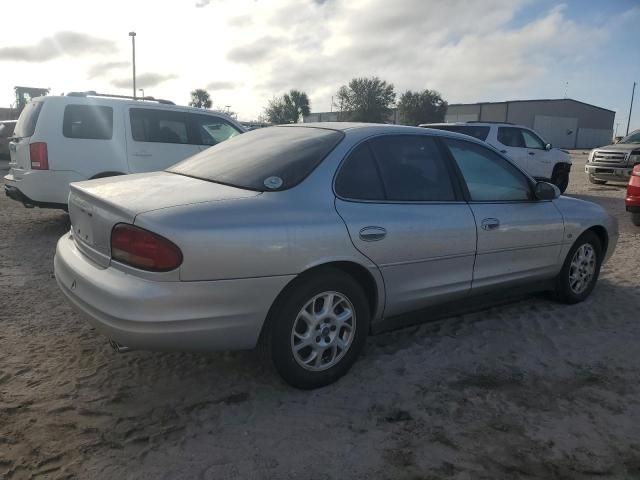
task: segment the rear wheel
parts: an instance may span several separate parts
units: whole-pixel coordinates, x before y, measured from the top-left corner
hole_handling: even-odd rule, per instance
[[[308,277],[301,277],[273,313],[270,321],[267,342],[273,362],[278,372],[286,382],[297,388],[310,389],[321,387],[336,381],[348,371],[363,348],[369,328],[370,314],[367,299],[360,285],[351,277],[337,270],[327,269],[315,273]]]
[[[594,177],[591,175],[589,175],[589,182],[593,184],[599,185],[603,185],[607,183],[606,182],[605,180],[599,180]]]
[[[600,241],[596,234],[589,231],[581,235],[570,250],[566,258],[561,271],[556,279],[556,295],[560,301],[570,304],[578,303],[586,299],[590,294],[595,286],[598,277],[602,260],[602,249]]]
[[[632,223],[637,226],[640,226],[640,213],[632,213],[631,216]]]

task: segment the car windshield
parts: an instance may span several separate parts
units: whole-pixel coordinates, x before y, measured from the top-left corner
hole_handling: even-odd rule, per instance
[[[214,182],[257,191],[270,191],[285,190],[296,185],[309,175],[326,156],[344,137],[343,133],[331,129],[308,127],[289,127],[281,126],[259,129],[237,136],[208,149],[171,167],[166,171]]]
[[[640,130],[638,130],[633,132],[629,135],[620,140],[618,143],[635,144],[640,144]]]

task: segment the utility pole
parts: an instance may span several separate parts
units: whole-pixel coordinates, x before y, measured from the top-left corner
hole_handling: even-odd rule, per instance
[[[133,98],[135,99],[137,98],[136,91],[137,93],[136,86],[136,71],[135,48],[135,42],[136,32],[132,31],[128,33],[132,40],[132,56],[133,78]]]
[[[617,138],[617,130],[620,123],[618,121],[615,125],[614,139],[616,136]]]
[[[634,96],[636,84],[634,81],[633,86],[631,100],[629,114],[626,132],[626,135],[624,136],[628,136],[629,132],[630,123],[632,111]]]
[[[569,83],[567,80],[565,83],[565,92],[564,97],[566,100],[567,96]]]

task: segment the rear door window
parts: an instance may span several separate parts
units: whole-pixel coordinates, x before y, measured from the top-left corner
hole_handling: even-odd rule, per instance
[[[394,201],[452,201],[456,199],[451,177],[444,158],[434,139],[428,136],[408,135],[378,137],[371,140],[372,149],[379,166],[387,200]]]
[[[63,135],[68,138],[83,139],[110,140],[113,135],[113,111],[112,107],[91,105],[66,105],[63,117]]]
[[[194,131],[195,142],[200,145],[212,146],[235,136],[241,133],[241,131],[222,118],[211,115],[189,114],[191,120],[191,124]]]
[[[14,136],[20,138],[33,136],[38,118],[43,105],[42,101],[38,102],[31,102],[26,105],[23,110],[16,125],[14,132]]]
[[[189,141],[188,116],[186,113],[175,111],[158,109],[130,108],[130,117],[132,136],[134,140],[144,142],[171,143],[183,144],[194,143]]]

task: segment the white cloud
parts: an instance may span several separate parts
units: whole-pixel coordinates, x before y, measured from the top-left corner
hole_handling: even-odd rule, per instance
[[[54,93],[73,90],[94,90],[128,94],[130,89],[130,31],[135,29],[138,72],[138,83],[147,94],[187,104],[190,90],[208,84],[216,104],[229,105],[244,118],[256,118],[269,99],[293,87],[308,92],[313,110],[329,109],[331,97],[340,85],[354,77],[376,75],[395,85],[397,90],[428,88],[439,90],[450,102],[494,100],[540,96],[561,96],[567,79],[577,86],[582,78],[596,70],[594,58],[604,55],[615,29],[636,27],[638,8],[623,12],[612,22],[603,19],[600,24],[585,24],[572,20],[564,7],[542,9],[532,18],[530,0],[487,0],[472,2],[461,0],[309,0],[195,0],[191,2],[168,0],[164,2],[112,0],[109,9],[101,10],[100,21],[80,32],[89,0],[62,0],[55,2],[23,0],[22,10],[38,9],[39,15],[30,18],[29,30],[21,22],[6,22],[0,30],[0,104],[10,103],[13,85],[51,86]],[[591,98],[578,98],[597,103],[598,91]],[[587,91],[588,82],[582,82],[581,91]]]

